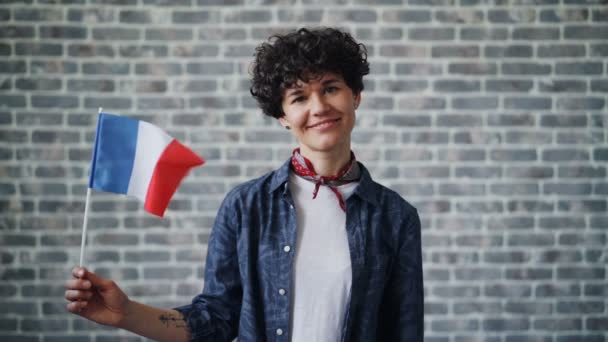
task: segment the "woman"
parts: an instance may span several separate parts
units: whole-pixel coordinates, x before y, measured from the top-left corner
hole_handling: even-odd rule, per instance
[[[230,341],[237,337],[241,341],[423,341],[423,288],[419,218],[416,209],[394,192],[373,181],[365,167],[356,160],[351,148],[351,133],[355,123],[355,111],[360,103],[364,75],[369,73],[365,47],[341,30],[327,28],[311,30],[305,29],[274,37],[257,48],[251,92],[266,115],[272,116],[293,133],[299,144],[291,158],[275,171],[236,187],[227,195],[220,208],[211,234],[206,262],[204,290],[190,304],[170,310],[158,309],[129,300],[116,284],[81,268],[74,268],[74,279],[68,281],[66,295],[69,311],[99,323],[120,327],[157,340]]]

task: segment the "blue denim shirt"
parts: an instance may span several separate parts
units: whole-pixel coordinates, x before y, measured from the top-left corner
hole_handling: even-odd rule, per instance
[[[236,337],[241,341],[290,341],[290,292],[294,272],[293,263],[297,232],[297,219],[288,185],[290,165],[288,160],[282,167],[266,175],[238,186],[227,195],[220,208],[209,240],[203,292],[194,298],[191,304],[176,308],[186,319],[193,341],[231,341]],[[416,209],[393,191],[373,181],[365,167],[361,164],[361,180],[354,193],[346,202],[346,227],[352,266],[352,283],[350,301],[341,334],[341,341],[396,341],[423,342],[423,281],[421,251],[420,222]],[[279,293],[279,289],[286,289],[287,293]]]

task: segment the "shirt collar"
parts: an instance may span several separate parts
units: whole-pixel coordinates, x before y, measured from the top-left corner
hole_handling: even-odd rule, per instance
[[[361,169],[359,184],[353,194],[358,196],[363,200],[367,201],[375,206],[379,206],[379,199],[381,190],[380,185],[373,181],[369,172],[362,163],[358,162]],[[270,192],[274,192],[280,189],[285,193],[287,192],[287,188],[289,177],[291,159],[288,159],[284,164],[273,173],[270,185]]]

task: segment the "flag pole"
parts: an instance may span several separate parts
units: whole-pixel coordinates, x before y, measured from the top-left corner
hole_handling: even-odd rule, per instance
[[[79,266],[82,267],[84,266],[84,258],[86,241],[87,231],[88,216],[89,208],[91,193],[91,188],[87,186],[87,190],[85,204],[85,208],[83,222],[83,226],[81,242],[81,248]],[[98,114],[102,113],[103,109],[102,107],[99,107]]]

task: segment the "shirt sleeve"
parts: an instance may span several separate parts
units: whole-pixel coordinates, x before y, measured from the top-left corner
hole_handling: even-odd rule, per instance
[[[424,338],[424,298],[421,244],[421,234],[420,219],[415,208],[403,221],[400,228],[401,238],[396,261],[393,266],[385,291],[383,302],[383,322],[380,322],[379,335],[385,335],[378,340],[417,342],[422,342]]]
[[[229,204],[229,194],[222,204],[218,212],[209,240],[205,271],[203,292],[194,298],[190,304],[175,308],[179,312],[185,317],[191,336],[191,341],[232,341],[237,335],[242,296],[242,288],[238,265],[236,231],[234,222],[236,213],[234,206]]]

